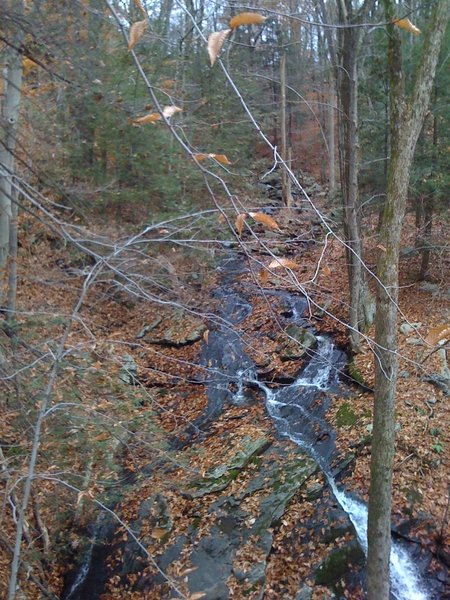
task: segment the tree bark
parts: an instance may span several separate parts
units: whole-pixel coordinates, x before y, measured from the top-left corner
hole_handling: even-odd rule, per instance
[[[335,163],[335,101],[336,103],[335,94],[335,84],[332,78],[330,77],[329,85],[328,112],[328,141],[329,163],[329,191],[332,196],[335,192],[336,186]]]
[[[351,348],[355,352],[359,351],[361,333],[371,321],[371,312],[372,300],[367,283],[363,266],[363,247],[358,189],[359,158],[358,121],[358,73],[357,62],[362,29],[354,26],[361,22],[373,4],[373,0],[366,0],[359,9],[355,10],[352,0],[337,0],[336,4],[340,23],[349,26],[338,29],[337,38],[335,43],[329,28],[325,28],[324,33],[328,46],[331,62],[333,66],[336,83],[338,122],[339,169],[344,215],[344,234],[346,243],[347,265],[350,296],[349,323],[349,336]],[[323,0],[319,0],[324,22],[328,21],[328,8]]]
[[[380,232],[380,242],[383,247],[378,259],[377,272],[378,280],[377,291],[375,371],[375,387],[368,528],[368,600],[389,600],[389,563],[391,540],[391,500],[393,461],[395,446],[395,399],[398,363],[397,358],[397,326],[398,270],[400,238],[405,211],[412,162],[418,137],[422,128],[429,102],[440,49],[447,20],[448,0],[437,0],[422,53],[422,59],[413,90],[408,102],[405,97],[401,55],[400,32],[393,24],[388,25],[388,62],[390,82],[390,107],[391,159],[388,171],[387,191]],[[386,21],[391,22],[396,15],[392,0],[384,0]]]
[[[11,201],[12,193],[11,180],[14,170],[14,153],[16,142],[21,95],[22,75],[22,55],[11,47],[20,48],[23,40],[23,31],[18,26],[13,34],[12,45],[6,49],[7,57],[5,71],[4,94],[1,115],[1,127],[4,133],[3,137],[0,143],[0,275],[1,289],[3,286],[6,266],[9,250],[9,239],[11,214]],[[23,14],[24,6],[23,0],[10,0],[9,7],[12,13],[19,19]]]
[[[281,155],[285,163],[288,159],[287,138],[286,98],[286,53],[284,49],[281,49],[282,54],[280,64],[280,96],[281,112],[280,116],[281,124]],[[281,172],[282,178],[282,197],[284,205],[289,208],[292,206],[291,183],[287,170],[283,163]]]

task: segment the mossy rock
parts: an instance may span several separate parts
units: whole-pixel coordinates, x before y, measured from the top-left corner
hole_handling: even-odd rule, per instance
[[[287,328],[284,335],[280,338],[281,343],[277,350],[282,361],[298,360],[303,357],[307,353],[309,349],[313,349],[317,347],[317,340],[313,333],[309,330],[294,324],[290,324]]]
[[[349,402],[344,402],[342,406],[339,409],[336,414],[335,422],[337,427],[351,427],[357,424],[358,418],[355,412],[351,408]]]
[[[370,387],[365,380],[360,370],[353,360],[351,360],[348,365],[348,373],[351,379],[356,383],[366,388],[370,388]]]
[[[317,585],[332,585],[344,576],[348,572],[351,565],[361,564],[365,560],[365,556],[356,539],[350,544],[333,550],[322,562],[319,566],[316,571],[315,581]]]
[[[245,437],[241,442],[239,449],[229,461],[208,471],[205,478],[193,482],[191,488],[198,488],[194,491],[184,492],[187,497],[195,498],[203,496],[207,494],[224,490],[239,474],[250,462],[255,461],[257,456],[264,452],[272,443],[265,437],[253,439],[249,437]]]

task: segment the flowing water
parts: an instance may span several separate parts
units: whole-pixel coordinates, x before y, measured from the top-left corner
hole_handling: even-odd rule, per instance
[[[320,466],[338,503],[348,515],[355,529],[358,540],[363,550],[367,554],[367,517],[368,513],[366,505],[338,488],[332,475],[329,461],[334,450],[335,435],[325,418],[325,413],[329,404],[329,397],[324,393],[338,390],[339,384],[339,372],[343,369],[345,362],[345,355],[336,349],[331,339],[327,337],[317,336],[318,345],[306,366],[291,385],[273,389],[255,378],[247,380],[265,393],[267,411],[274,421],[280,434],[287,437],[304,449]],[[391,576],[391,596],[397,600],[429,600],[429,596],[413,562],[406,550],[393,540],[390,560]],[[298,299],[293,306],[293,321],[305,323],[299,315]],[[238,392],[243,389],[242,373],[238,373]]]
[[[219,415],[227,403],[241,404],[246,401],[247,387],[258,388],[264,393],[267,410],[277,427],[280,434],[287,437],[306,451],[318,464],[325,476],[336,500],[349,517],[355,529],[358,540],[363,550],[367,553],[367,506],[338,487],[333,477],[330,462],[335,450],[335,433],[325,418],[326,412],[330,406],[332,393],[340,388],[339,376],[346,364],[346,355],[336,347],[328,336],[317,336],[317,348],[309,351],[310,359],[291,384],[274,388],[258,378],[255,366],[245,352],[245,343],[235,327],[252,312],[251,303],[235,292],[232,286],[238,273],[242,272],[242,264],[233,259],[223,273],[222,286],[215,295],[221,299],[221,320],[215,330],[210,331],[208,342],[203,348],[202,363],[208,366],[207,390],[208,404],[204,414],[186,432],[188,440]],[[396,600],[433,600],[424,585],[413,561],[406,550],[394,541],[391,553],[391,595]],[[80,600],[89,596],[85,595],[86,588],[92,590],[91,580],[98,578],[99,565],[106,563],[107,550],[98,547],[96,539],[109,537],[100,533],[101,523],[100,518],[95,525],[91,542],[77,572],[73,575],[62,596],[66,600]],[[275,292],[289,307],[290,322],[311,329],[309,322],[302,317],[307,306],[305,298]],[[100,591],[89,597],[97,598],[101,595]],[[98,552],[106,554],[103,558],[97,556]]]

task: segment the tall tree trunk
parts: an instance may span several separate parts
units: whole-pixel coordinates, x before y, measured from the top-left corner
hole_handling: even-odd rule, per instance
[[[338,137],[340,178],[344,213],[344,234],[347,245],[347,259],[350,296],[349,323],[349,337],[352,350],[358,352],[360,345],[360,334],[373,319],[373,304],[362,263],[363,259],[363,247],[361,231],[361,219],[358,189],[359,158],[358,123],[358,75],[357,62],[362,30],[357,26],[364,19],[374,2],[373,0],[365,0],[357,11],[352,0],[337,0],[336,4],[340,23],[349,26],[338,29],[336,42],[329,28],[324,28],[324,36],[327,41],[330,58],[334,71],[336,86],[338,117]],[[323,0],[319,0],[324,23],[329,23],[329,8]]]
[[[344,213],[344,229],[347,246],[347,261],[350,298],[349,324],[351,328],[349,334],[352,350],[358,351],[360,344],[360,332],[365,327],[364,304],[364,295],[365,279],[362,264],[363,251],[362,246],[358,188],[359,156],[358,123],[358,83],[357,60],[359,41],[359,29],[350,27],[343,30],[340,35],[339,64],[337,72],[338,112],[339,157],[341,180],[342,198]]]
[[[331,76],[329,81],[328,110],[328,126],[327,130],[329,161],[329,191],[332,196],[335,192],[336,186],[335,163],[335,104],[336,100],[335,95],[335,84]]]
[[[4,93],[1,115],[1,124],[4,134],[0,142],[0,289],[3,289],[4,279],[9,249],[9,238],[11,214],[11,199],[12,195],[11,178],[14,172],[14,154],[16,142],[21,95],[22,75],[22,54],[13,48],[21,48],[23,37],[23,30],[17,26],[11,41],[13,47],[7,47],[6,54]],[[24,5],[23,0],[10,0],[8,7],[17,20],[23,15]]]
[[[375,372],[375,387],[368,530],[368,600],[389,600],[389,564],[391,537],[391,495],[393,462],[395,443],[395,397],[398,365],[396,352],[397,332],[398,269],[401,230],[405,213],[408,188],[413,157],[418,137],[422,128],[429,102],[441,44],[446,26],[449,0],[438,0],[434,8],[429,29],[422,52],[422,59],[413,90],[408,102],[405,98],[399,30],[392,24],[388,25],[388,62],[390,81],[390,109],[391,157],[388,173],[387,191],[380,232],[380,241],[383,247],[378,259],[377,274],[379,281],[377,289]],[[396,15],[392,0],[384,0],[386,21],[391,22]]]
[[[282,54],[280,64],[280,98],[281,112],[280,116],[281,134],[281,155],[285,163],[288,159],[287,138],[286,98],[286,53],[284,49],[281,49]],[[282,197],[284,205],[289,208],[292,206],[291,181],[286,168],[282,164],[281,176],[282,174]]]
[[[430,194],[425,198],[424,217],[424,231],[421,242],[422,247],[421,252],[421,262],[419,274],[419,280],[424,280],[428,277],[431,248],[431,243],[435,194],[433,189]],[[438,151],[438,136],[437,117],[435,114],[433,117],[433,139],[432,137],[433,150],[432,154],[433,158],[433,164],[436,164]],[[435,86],[434,102],[436,105],[437,99],[437,90]]]

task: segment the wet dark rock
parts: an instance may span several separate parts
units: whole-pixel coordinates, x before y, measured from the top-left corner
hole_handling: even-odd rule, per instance
[[[159,337],[145,338],[148,343],[166,346],[180,347],[199,341],[203,336],[206,330],[206,325],[202,323],[188,321],[180,324],[176,324],[163,331]]]
[[[142,536],[141,531],[144,524],[153,531],[157,530],[161,540],[169,535],[173,525],[166,500],[162,494],[158,493],[143,501],[138,511],[138,517],[132,524],[131,529],[144,546],[152,540],[147,540]],[[142,569],[143,560],[146,556],[142,549],[137,546],[135,541],[130,537],[125,544],[123,554],[124,558],[120,575],[123,576],[137,572]]]
[[[130,385],[136,385],[137,379],[137,366],[133,357],[129,354],[125,354],[123,358],[123,364],[119,372],[118,377],[121,382]]]
[[[450,396],[450,379],[434,372],[432,375],[422,377],[421,380],[428,382],[433,385],[437,387],[438,389],[442,390],[445,396]]]
[[[298,592],[295,598],[295,600],[311,600],[312,596],[313,590],[312,588],[305,584],[301,588]]]
[[[317,569],[315,578],[316,584],[328,586],[336,582],[349,571],[352,565],[358,565],[363,563],[365,559],[364,554],[356,539],[349,544],[333,550],[322,562]]]
[[[282,336],[280,345],[277,350],[282,361],[295,360],[300,359],[307,354],[308,350],[313,349],[317,347],[317,340],[313,333],[308,329],[299,326],[295,324],[290,324],[285,331],[285,335]]]
[[[159,326],[162,321],[162,317],[158,317],[151,323],[147,325],[144,325],[137,335],[136,334],[136,339],[141,339],[145,337],[148,333],[154,329]]]
[[[191,593],[204,592],[206,600],[219,600],[228,598],[227,580],[232,575],[241,583],[243,598],[250,591],[260,590],[256,597],[262,597],[265,579],[266,561],[272,546],[272,528],[276,526],[283,514],[289,501],[317,468],[313,461],[298,449],[287,455],[285,448],[269,447],[258,457],[257,469],[243,491],[233,495],[220,497],[211,504],[209,511],[218,517],[207,535],[203,537],[195,546],[190,556],[190,562],[199,568],[188,575],[188,586]],[[237,550],[245,545],[251,538],[256,541],[259,558],[262,554],[267,558],[252,564],[247,570],[234,565]],[[263,489],[269,492],[260,499],[256,497],[251,514],[243,503],[250,496]]]
[[[262,437],[255,440],[246,437],[242,442],[239,450],[230,461],[211,470],[207,473],[206,477],[200,480],[193,482],[192,487],[195,490],[189,490],[184,492],[185,497],[198,498],[210,493],[224,490],[239,474],[247,465],[253,457],[257,456],[263,452],[270,446],[271,442],[266,437]]]

